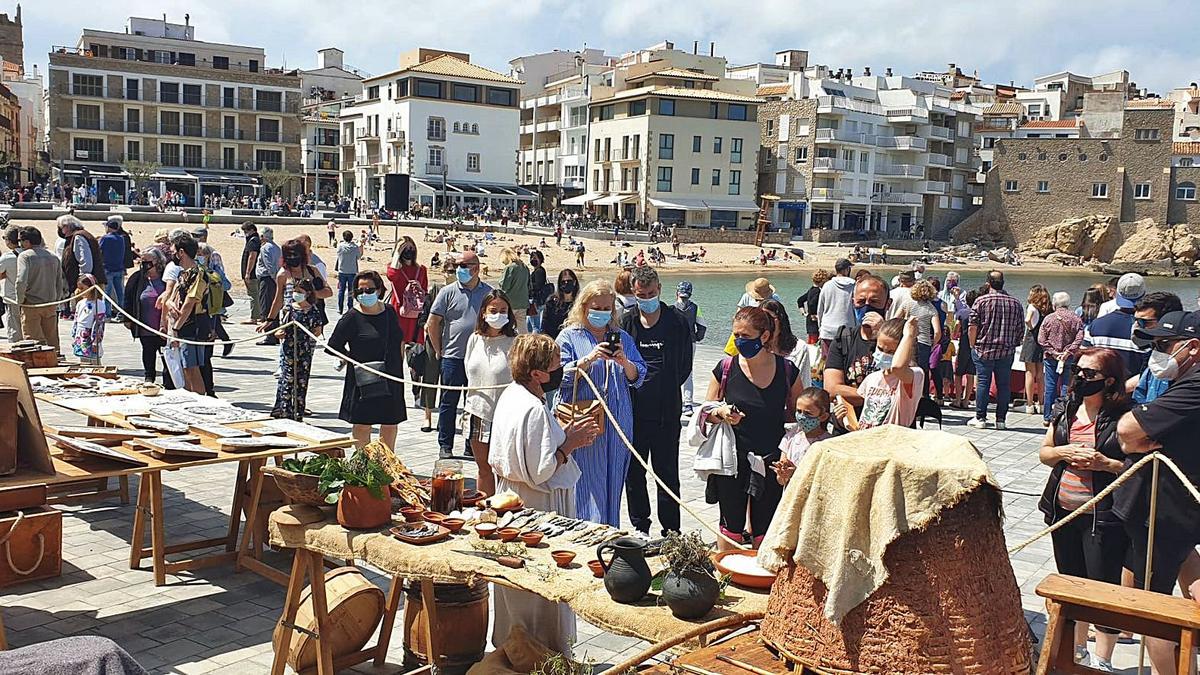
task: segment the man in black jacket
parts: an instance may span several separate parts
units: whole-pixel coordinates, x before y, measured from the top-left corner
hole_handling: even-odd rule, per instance
[[[691,374],[694,336],[684,315],[673,306],[660,302],[661,284],[655,270],[648,266],[637,266],[631,271],[631,284],[637,304],[637,311],[626,311],[621,318],[621,326],[633,339],[646,364],[647,372],[642,386],[632,391],[634,422],[633,445],[643,460],[648,458],[655,473],[676,495],[679,490],[678,460],[680,432],[681,386]],[[638,531],[648,537],[651,523],[651,514],[644,466],[635,459],[630,463],[626,480],[626,494],[631,522]],[[660,486],[657,490],[658,517],[663,533],[680,530],[679,505]]]

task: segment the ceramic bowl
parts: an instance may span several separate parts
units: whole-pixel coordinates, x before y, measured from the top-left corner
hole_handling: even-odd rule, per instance
[[[576,552],[565,550],[557,550],[551,552],[551,556],[559,567],[564,568],[568,567],[572,562],[576,556]]]
[[[519,535],[519,537],[524,544],[531,547],[536,547],[541,543],[544,537],[544,534],[540,532],[524,532]]]
[[[422,514],[423,519],[427,522],[438,524],[441,524],[448,516],[438,512],[425,510]]]
[[[400,511],[406,522],[421,522],[423,509],[419,507],[403,507]]]
[[[517,528],[506,527],[498,530],[496,534],[502,542],[510,542],[516,539],[519,536],[520,532]]]
[[[604,569],[601,562],[598,560],[593,560],[588,562],[588,566],[591,571],[595,577],[600,578],[604,577]]]
[[[447,529],[452,533],[456,533],[460,531],[465,524],[465,520],[458,518],[451,518],[447,517],[440,522],[439,524]]]
[[[498,527],[493,523],[479,523],[474,526],[474,530],[479,537],[485,539],[491,538],[495,533]]]

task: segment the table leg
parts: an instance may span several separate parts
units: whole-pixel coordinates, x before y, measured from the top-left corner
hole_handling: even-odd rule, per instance
[[[129,491],[129,477],[126,475],[122,475],[118,477],[121,504],[129,504],[130,500]]]
[[[1037,669],[1035,675],[1047,675],[1061,664],[1055,662],[1059,647],[1063,639],[1064,622],[1061,616],[1061,605],[1057,602],[1049,600],[1046,602],[1048,619]]]
[[[334,675],[332,651],[332,646],[328,641],[328,637],[332,628],[329,621],[325,586],[322,554],[313,551],[297,552],[297,556],[307,555],[311,579],[311,595],[313,603],[313,610],[318,636],[316,640],[318,652],[317,671],[319,675]]]
[[[164,529],[164,512],[162,500],[162,479],[160,471],[145,472],[143,480],[148,480],[150,489],[150,501],[151,541],[154,576],[156,586],[163,586],[166,582],[165,563],[166,547]]]
[[[263,479],[261,469],[264,464],[260,461],[255,461],[250,464],[249,475],[251,497],[247,511],[247,520],[245,528],[241,531],[240,543],[237,549],[238,553],[234,571],[241,571],[241,561],[244,556],[251,556],[257,559],[261,557],[261,543],[258,534],[254,532],[254,525],[258,515],[258,506],[261,498]],[[253,532],[255,536],[256,545],[252,551],[250,541]]]
[[[440,671],[441,667],[441,651],[440,646],[441,642],[439,632],[432,629],[437,623],[437,610],[434,583],[428,579],[422,579],[420,583],[422,594],[422,601],[426,619],[425,633],[427,650],[428,664],[434,668],[435,672]]]
[[[1191,675],[1195,656],[1194,652],[1196,645],[1196,631],[1192,629],[1185,629],[1181,630],[1180,641],[1180,650],[1177,671],[1177,675]]]
[[[400,599],[404,592],[402,579],[398,576],[393,576],[386,600],[374,661],[375,668],[381,667],[385,663]]]
[[[271,675],[283,675],[286,661],[290,649],[293,632],[293,626],[300,603],[308,561],[308,556],[302,551],[297,550],[295,553],[292,568],[287,587],[283,612],[279,624],[281,630],[279,639],[275,645],[275,652],[272,664]]]
[[[142,557],[145,529],[145,522],[146,514],[149,508],[149,500],[150,496],[149,479],[143,475],[139,482],[138,495],[133,524],[131,538],[130,569],[139,569]]]
[[[7,650],[8,648],[6,634],[6,630],[3,622],[2,613],[0,613],[0,650]]]
[[[239,460],[231,508],[226,547],[226,551],[235,551],[237,546],[239,528],[241,521],[245,499],[245,492],[247,476],[249,472],[250,460]]]

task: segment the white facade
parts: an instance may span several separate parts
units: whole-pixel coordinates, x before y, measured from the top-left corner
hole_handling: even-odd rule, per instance
[[[20,104],[20,155],[14,163],[20,166],[23,174],[21,180],[33,180],[39,152],[44,150],[46,141],[46,119],[45,92],[42,78],[35,68],[32,75],[26,74],[14,79],[5,79],[3,83],[17,98]]]
[[[301,128],[301,156],[303,163],[304,190],[325,196],[338,193],[341,158],[339,117],[342,106],[353,103],[354,98],[362,93],[363,72],[344,65],[342,49],[326,48],[317,51],[317,68],[300,71],[303,98]]]

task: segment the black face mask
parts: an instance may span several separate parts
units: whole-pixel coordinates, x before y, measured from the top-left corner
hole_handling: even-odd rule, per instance
[[[302,263],[302,258],[296,257],[285,257],[284,260],[285,264],[289,267],[299,267]]]
[[[1087,397],[1103,391],[1106,385],[1106,380],[1102,378],[1097,380],[1091,380],[1079,379],[1075,380],[1073,387],[1074,391],[1081,397]]]
[[[564,281],[558,283],[558,289],[560,293],[573,293],[576,291],[577,287],[576,283],[571,281]]]
[[[415,261],[416,257],[416,252],[411,250],[404,250],[400,255],[400,260]]]
[[[546,382],[540,385],[543,392],[548,393],[552,392],[558,389],[561,385],[564,373],[564,369],[560,368],[550,372],[550,379]]]

